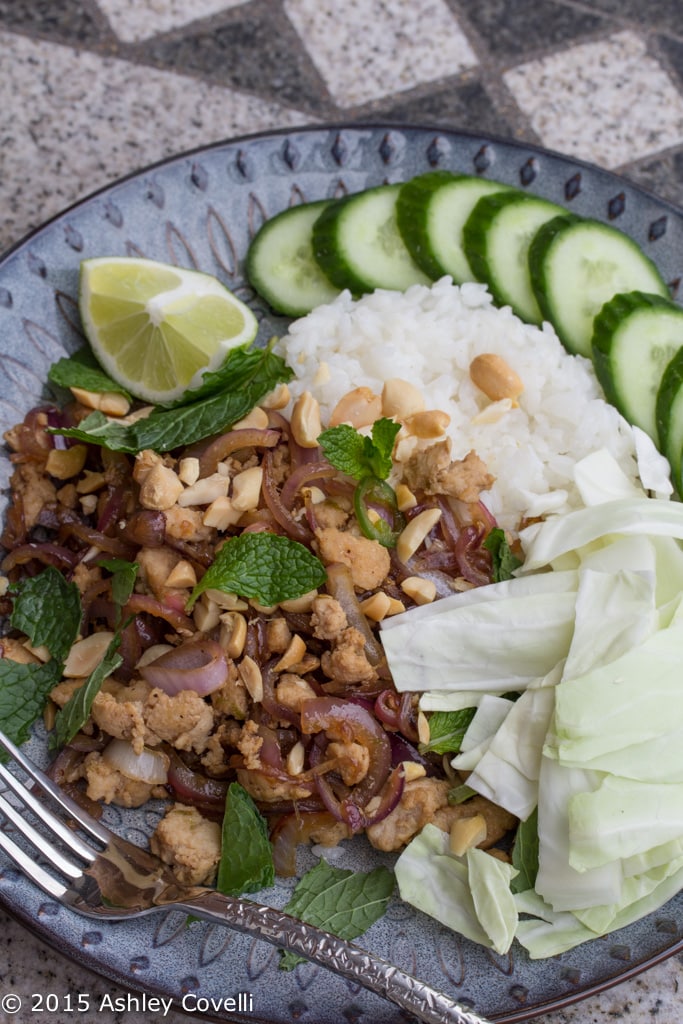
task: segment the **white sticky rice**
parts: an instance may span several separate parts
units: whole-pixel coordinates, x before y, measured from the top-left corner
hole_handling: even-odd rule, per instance
[[[582,504],[573,480],[573,466],[580,458],[606,447],[630,479],[638,480],[633,431],[616,410],[605,401],[589,360],[568,354],[548,323],[539,328],[525,324],[508,308],[496,309],[484,284],[454,285],[448,277],[430,287],[415,285],[403,293],[379,290],[355,302],[347,291],[294,323],[278,346],[297,376],[290,386],[294,398],[307,389],[320,401],[323,427],[340,397],[357,386],[367,386],[380,395],[385,380],[399,377],[421,387],[427,409],[442,409],[449,414],[453,458],[462,458],[473,448],[484,461],[497,481],[482,497],[501,525],[514,531],[522,518],[569,511]],[[492,403],[470,380],[469,367],[476,355],[493,352],[503,357],[525,384],[518,406],[497,417],[493,408],[494,423],[481,422],[481,415]]]

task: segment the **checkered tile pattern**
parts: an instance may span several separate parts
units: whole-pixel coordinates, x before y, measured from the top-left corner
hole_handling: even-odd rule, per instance
[[[683,202],[683,32],[679,32],[680,0],[591,0],[313,0],[59,0],[0,0],[0,251],[34,226],[80,197],[141,166],[201,143],[285,125],[368,120],[404,120],[527,140],[620,171],[674,201]]]

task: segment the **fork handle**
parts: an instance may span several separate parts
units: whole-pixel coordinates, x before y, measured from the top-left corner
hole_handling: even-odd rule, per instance
[[[451,998],[385,961],[376,957],[359,947],[278,910],[236,897],[226,896],[215,891],[208,890],[195,897],[181,901],[182,908],[207,920],[232,927],[239,931],[265,940],[284,949],[288,949],[341,975],[390,1000],[419,1020],[431,1024],[489,1024],[484,1019],[461,1007]]]

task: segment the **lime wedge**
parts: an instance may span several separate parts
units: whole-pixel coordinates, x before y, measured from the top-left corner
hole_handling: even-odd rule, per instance
[[[199,385],[203,372],[218,369],[230,349],[250,343],[256,336],[258,326],[254,313],[213,276],[141,258],[101,257],[84,260],[80,265],[79,306],[85,333],[98,360],[111,377],[138,398],[151,403],[168,403],[180,397],[187,389]]]

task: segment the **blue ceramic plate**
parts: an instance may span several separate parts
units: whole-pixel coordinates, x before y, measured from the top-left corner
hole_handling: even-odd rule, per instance
[[[82,343],[76,300],[79,262],[85,257],[132,254],[213,272],[254,308],[262,322],[263,338],[284,330],[287,322],[272,317],[244,281],[243,260],[249,241],[265,218],[295,203],[342,195],[386,182],[399,182],[430,169],[443,168],[495,178],[560,203],[577,213],[611,222],[632,236],[658,265],[675,295],[683,270],[683,212],[609,173],[527,145],[443,130],[391,125],[374,125],[291,130],[235,140],[182,155],[127,178],[71,208],[23,241],[0,261],[0,430],[6,430],[43,396],[48,365]],[[363,1019],[383,1024],[400,1020],[394,1006],[308,963],[289,973],[278,971],[278,952],[268,945],[198,921],[188,926],[184,914],[169,912],[137,922],[103,924],[79,917],[46,898],[0,857],[0,903],[41,938],[81,964],[125,986],[181,1001],[186,992],[196,995],[199,1007],[247,992],[254,998],[243,1014],[230,1009],[203,1014],[211,1019],[274,1024],[298,1020],[327,1024]],[[464,940],[396,899],[361,941],[370,949],[443,990],[484,1016],[512,1024],[594,993],[683,949],[683,893],[658,912],[629,928],[546,961],[531,962],[520,947],[501,957]],[[107,807],[105,821],[142,844],[160,816],[157,808],[129,812]],[[362,869],[390,861],[360,839],[343,845],[339,866]],[[262,899],[280,907],[287,901],[293,882],[288,879],[262,895]],[[39,729],[27,748],[33,759],[46,763],[45,736]],[[6,488],[10,463],[0,459],[1,486]],[[302,850],[301,870],[313,863]]]

